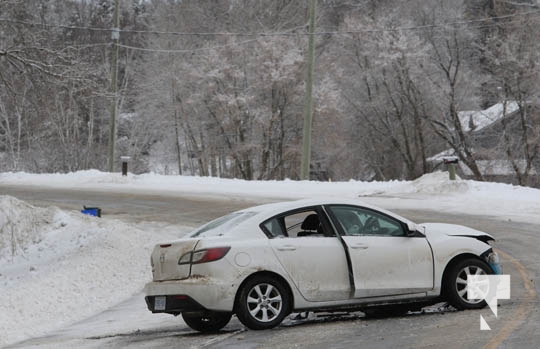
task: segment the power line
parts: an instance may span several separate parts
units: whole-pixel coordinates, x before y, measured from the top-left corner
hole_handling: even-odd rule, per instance
[[[50,24],[42,23],[17,20],[6,18],[0,18],[0,22],[4,22],[25,25],[30,26],[45,27],[54,28],[69,29],[73,29],[93,31],[111,32],[113,30],[110,28],[88,27],[89,26],[77,26],[58,24]]]
[[[292,28],[287,31],[277,32],[259,32],[253,33],[231,32],[178,32],[164,31],[146,30],[124,29],[119,29],[120,33],[143,34],[168,35],[189,36],[284,36],[295,35],[299,34],[292,31],[304,28],[302,25],[298,27]],[[112,28],[93,27],[85,26],[78,26],[58,24],[47,24],[35,22],[16,20],[5,18],[0,18],[0,22],[4,22],[24,25],[29,26],[36,26],[65,29],[78,30],[84,30],[102,32],[113,32]]]
[[[163,53],[187,53],[200,52],[213,50],[217,50],[224,48],[245,45],[253,42],[257,42],[260,39],[258,38],[221,45],[197,48],[189,49],[168,49],[143,47],[121,44],[117,44],[117,46],[125,49],[148,52]],[[45,51],[55,49],[63,50],[74,49],[80,49],[105,46],[110,46],[112,43],[97,43],[93,44],[72,44],[63,46],[41,47],[34,46],[32,47],[25,47],[9,50],[6,52],[17,52],[25,50],[41,50]],[[468,27],[471,29],[479,29],[492,27],[500,25],[500,23],[491,23]],[[440,27],[435,25],[429,25],[425,26],[420,26],[416,27],[417,30],[422,29],[440,29]],[[344,31],[339,33],[345,36],[361,33],[358,31]],[[319,32],[314,34],[327,35],[335,34],[337,32]],[[386,29],[385,32],[396,32],[404,28],[397,28],[395,29]],[[368,31],[362,31],[362,33],[371,32],[369,33],[382,32],[379,30],[370,30]],[[521,25],[518,23],[514,23],[511,25]],[[277,37],[268,35],[265,37]]]
[[[200,51],[205,51],[223,48],[234,46],[238,46],[258,41],[255,39],[247,40],[223,45],[207,47],[190,49],[177,49],[179,50],[171,49],[149,48],[139,47],[121,44],[118,44],[118,46],[127,49],[143,51],[149,52],[166,53],[188,53]]]
[[[540,14],[540,9],[532,11],[519,13],[502,16],[473,20],[451,22],[443,24],[433,24],[391,28],[369,28],[356,30],[340,31],[323,31],[311,33],[293,32],[303,27],[292,28],[286,31],[280,32],[267,32],[253,33],[225,32],[199,33],[138,30],[134,30],[124,29],[119,31],[122,33],[130,33],[164,35],[203,36],[250,36],[267,37],[288,36],[333,35],[340,35],[347,36],[356,34],[413,31],[444,29],[458,29],[458,26],[476,23],[477,25],[468,27],[468,29],[477,29],[503,25],[510,25],[515,24],[510,22],[500,23],[485,23],[489,21],[499,20],[521,16],[527,16],[536,14]],[[248,40],[215,46],[190,49],[168,49],[140,47],[122,44],[117,45],[125,49],[149,52],[166,53],[189,53],[201,51],[206,51],[223,48],[248,44],[257,41],[257,39],[250,39]],[[55,24],[47,24],[9,19],[4,18],[0,18],[0,22],[14,23],[24,25],[50,27],[68,29],[107,32],[118,31],[118,29],[78,26]],[[52,47],[47,49],[67,49],[79,47],[84,48],[103,46],[111,45],[108,43],[97,43],[95,44],[75,44],[63,46]],[[23,48],[26,49],[46,50],[46,48],[33,47]]]
[[[80,50],[82,49],[103,46],[107,46],[111,45],[110,41],[105,43],[100,43],[78,44],[72,44],[53,46],[44,47],[36,46],[26,46],[15,49],[11,49],[7,51],[10,52],[17,52],[25,50],[39,50],[43,51],[55,49],[63,50],[74,49]]]
[[[147,52],[164,53],[190,53],[206,51],[213,50],[217,50],[223,48],[245,45],[253,42],[257,42],[260,38],[256,38],[243,41],[235,42],[228,44],[213,46],[199,48],[187,49],[170,49],[154,48],[142,47],[120,44],[117,46],[130,50],[134,50]],[[469,28],[474,29],[480,29],[493,27],[500,25],[496,23],[489,23],[491,24],[478,25]],[[357,34],[357,32],[348,32],[350,33],[341,32],[345,35]],[[515,25],[519,25],[519,23],[515,23]],[[432,28],[435,29],[440,29],[438,28]]]
[[[189,36],[295,36],[299,34],[301,35],[304,33],[296,32],[296,30],[304,29],[304,26],[298,26],[284,31],[278,32],[257,32],[253,33],[233,32],[176,32],[166,31],[144,30],[136,30],[126,29],[120,31],[122,32],[136,34],[143,34],[166,35]]]
[[[120,29],[120,33],[142,34],[165,35],[190,36],[285,36],[293,36],[302,35],[306,36],[313,35],[341,35],[382,32],[392,32],[429,29],[438,28],[444,28],[477,23],[481,23],[498,20],[535,15],[540,13],[540,9],[530,11],[517,13],[506,15],[472,20],[435,24],[410,26],[391,28],[370,28],[354,30],[340,31],[330,31],[316,32],[312,34],[305,32],[296,32],[295,30],[304,28],[304,26],[293,28],[287,31],[275,32],[256,32],[252,33],[242,32],[182,32],[164,31],[146,30]],[[115,29],[109,28],[55,24],[48,24],[10,19],[8,18],[0,18],[0,22],[4,22],[24,25],[77,30],[82,30],[104,32],[110,32]]]

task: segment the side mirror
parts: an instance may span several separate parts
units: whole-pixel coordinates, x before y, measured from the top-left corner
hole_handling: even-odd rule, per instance
[[[417,225],[414,223],[410,221],[407,221],[407,227],[408,231],[406,233],[407,236],[412,236],[416,234],[417,229]]]

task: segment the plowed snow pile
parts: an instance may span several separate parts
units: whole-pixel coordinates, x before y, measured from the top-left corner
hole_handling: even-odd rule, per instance
[[[444,172],[435,172],[433,173],[426,174],[412,181],[399,183],[388,189],[388,193],[408,193],[441,194],[452,194],[465,193],[470,190],[469,181],[463,180],[456,176],[456,180],[451,181],[448,177],[448,173]]]
[[[117,221],[82,215],[77,212],[66,212],[54,207],[38,208],[8,196],[0,196],[0,346],[15,342],[31,336],[35,337],[106,309],[139,291],[151,277],[149,255],[153,244],[164,237],[151,231],[142,231],[133,226]]]

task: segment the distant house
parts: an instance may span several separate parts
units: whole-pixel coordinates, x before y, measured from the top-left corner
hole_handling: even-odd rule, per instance
[[[513,162],[509,160],[477,160],[477,164],[479,168],[481,173],[487,176],[500,177],[509,176],[513,176],[515,173],[513,167],[515,163],[521,173],[526,169],[526,161],[523,159],[518,159]],[[468,167],[462,164],[460,167],[464,175],[468,176],[472,176],[472,173]],[[531,175],[538,175],[537,171],[533,168],[531,171]]]
[[[518,103],[511,101],[504,103],[498,103],[485,110],[477,111],[460,111],[458,114],[463,131],[468,132],[473,145],[473,150],[477,159],[477,166],[484,177],[488,180],[515,183],[515,176],[514,165],[522,172],[526,167],[526,159],[518,159],[513,162],[509,160],[506,151],[507,144],[503,137],[506,133],[507,141],[513,144],[513,152],[522,147],[521,136],[522,130],[518,116],[519,108]],[[426,159],[432,169],[441,168],[444,157],[456,155],[453,149],[447,149]],[[472,173],[466,165],[460,162],[458,167],[461,177],[472,177]],[[536,183],[540,180],[539,171],[533,168],[530,175],[536,177]]]

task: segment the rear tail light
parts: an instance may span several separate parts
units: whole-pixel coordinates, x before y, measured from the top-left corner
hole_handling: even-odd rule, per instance
[[[197,264],[210,262],[218,260],[222,258],[227,254],[231,247],[216,247],[214,248],[210,248],[186,253],[179,259],[178,263],[179,265],[186,264]]]

